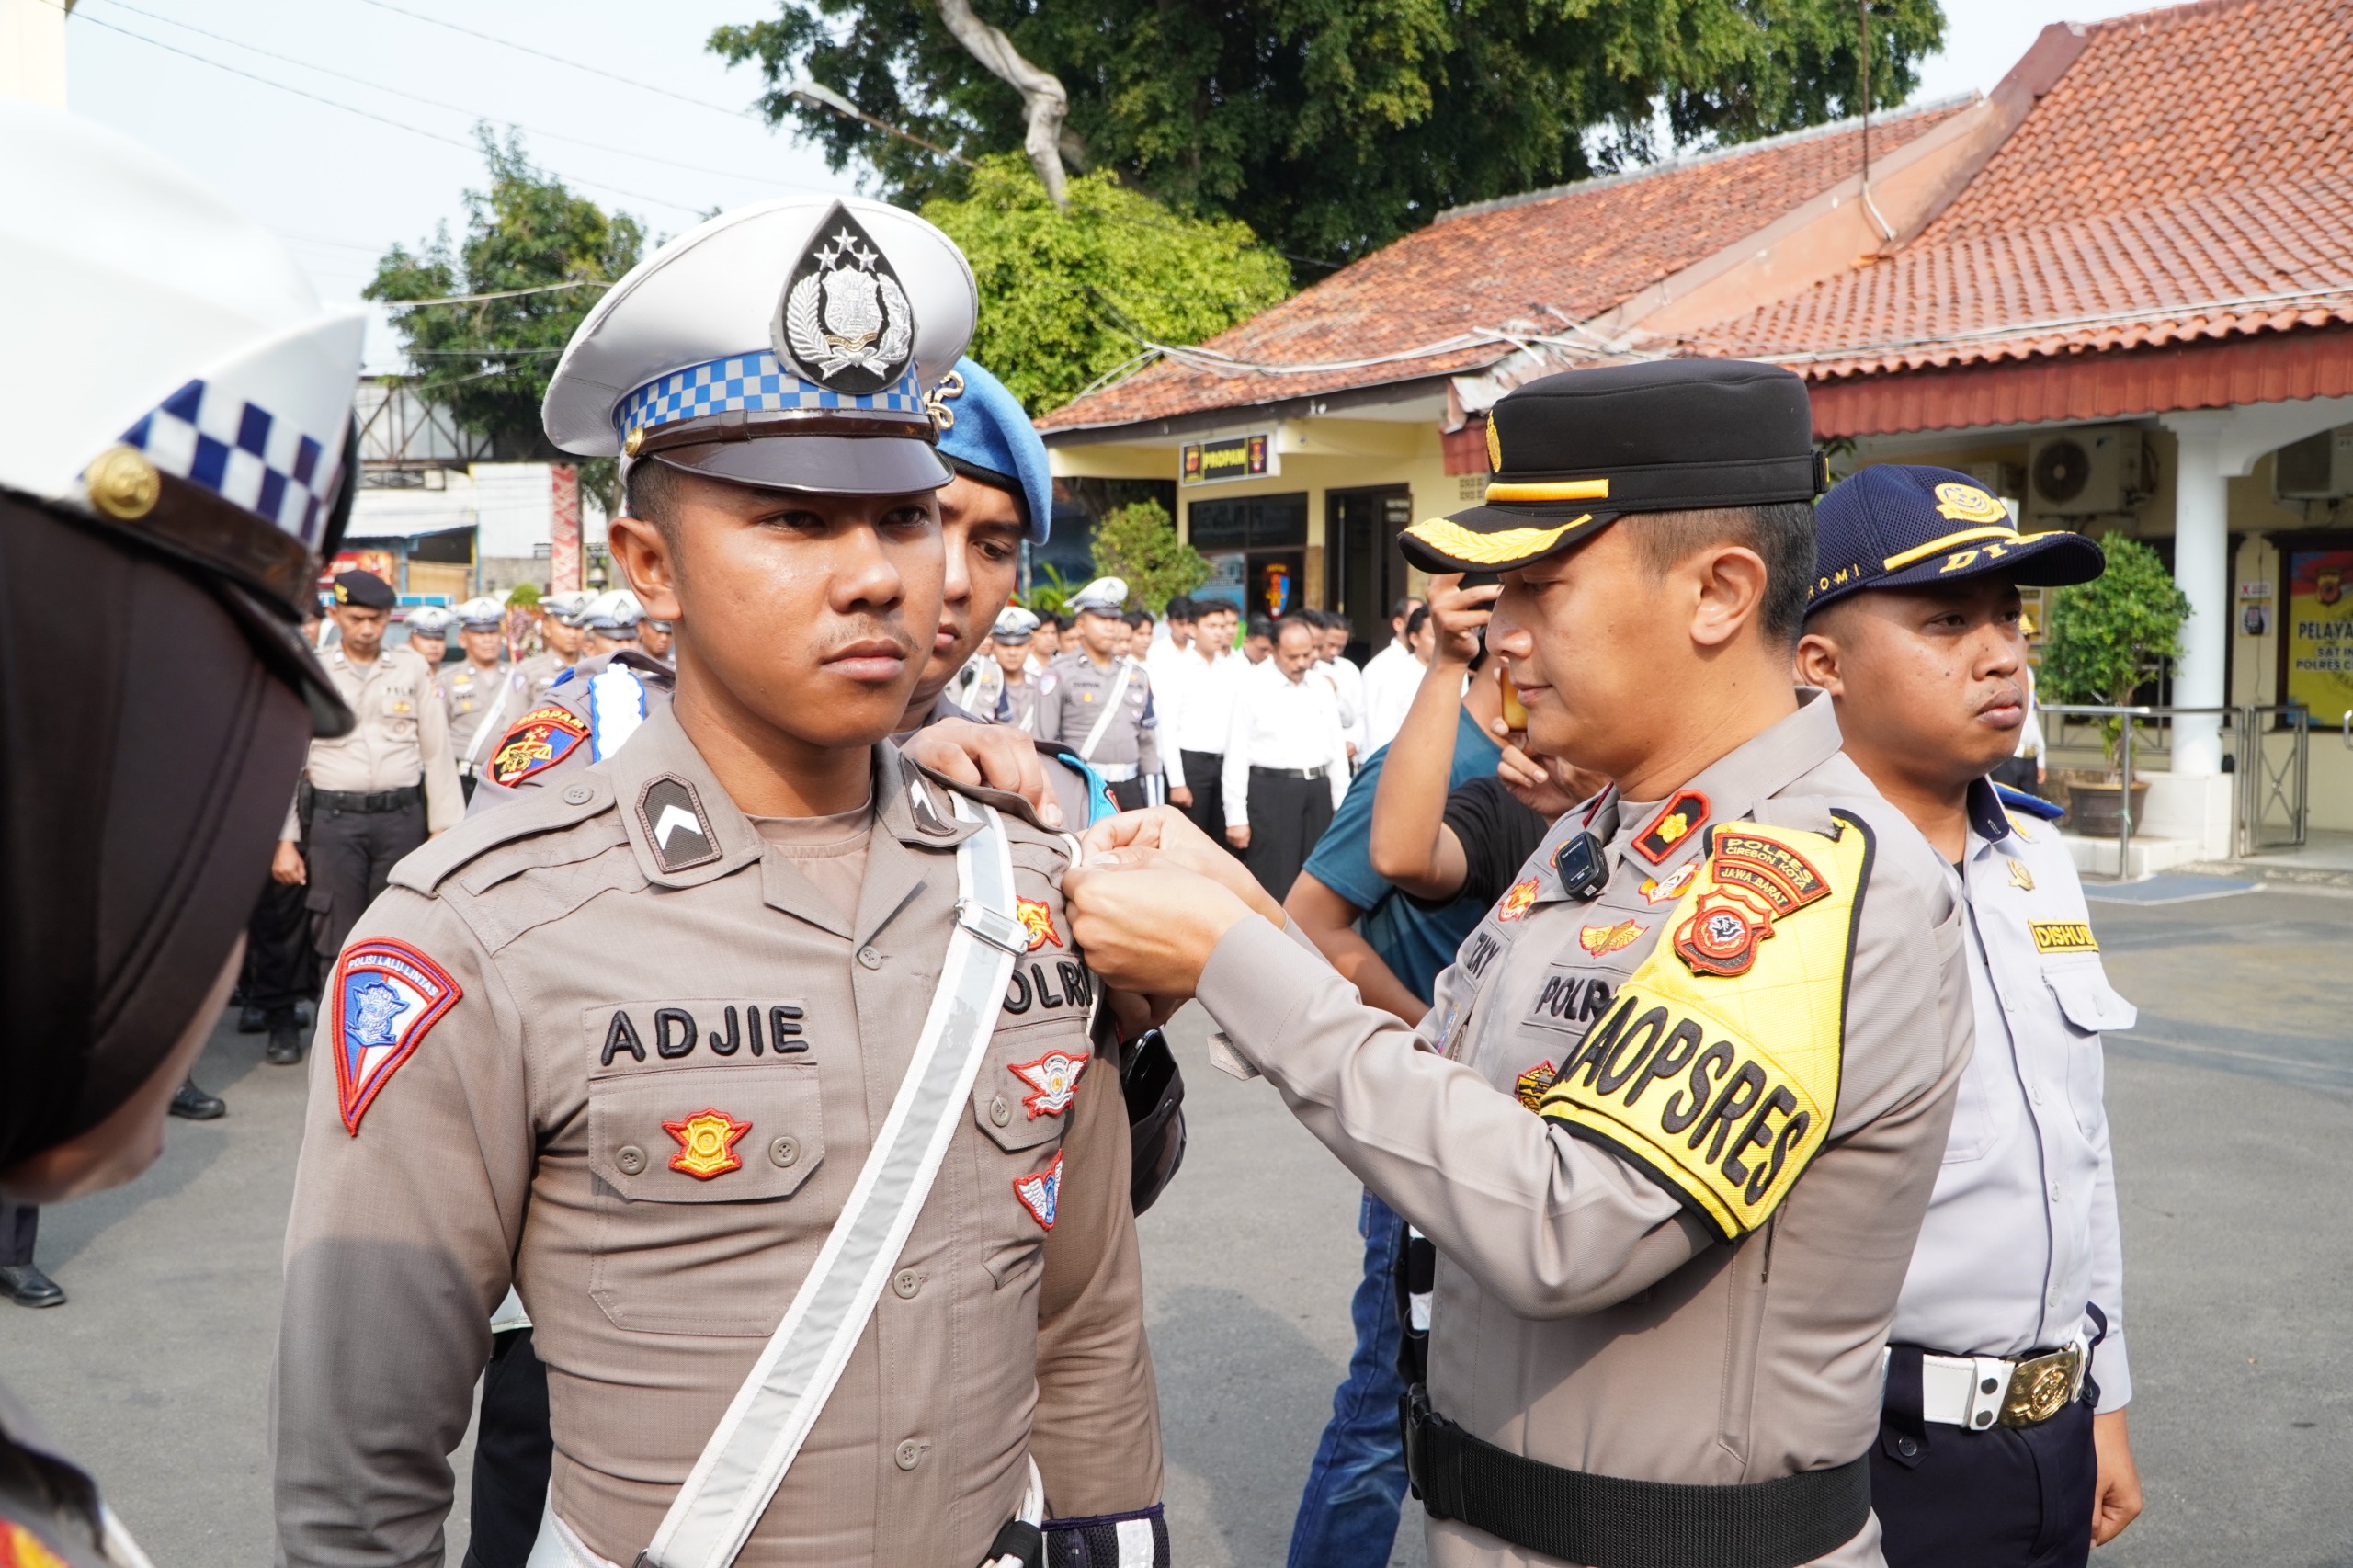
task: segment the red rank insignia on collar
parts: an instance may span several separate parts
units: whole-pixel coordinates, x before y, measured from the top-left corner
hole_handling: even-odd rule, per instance
[[[1699,790],[1686,790],[1674,794],[1633,840],[1633,848],[1654,864],[1662,864],[1677,846],[1710,816],[1709,798]]]

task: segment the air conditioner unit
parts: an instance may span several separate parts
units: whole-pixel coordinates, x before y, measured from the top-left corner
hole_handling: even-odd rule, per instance
[[[2154,489],[2152,457],[2138,428],[2121,426],[2069,430],[2037,438],[2030,443],[2028,471],[2028,509],[2034,515],[2048,517],[2086,517],[2125,512]]]
[[[2281,501],[2334,500],[2353,496],[2353,426],[2324,432],[2279,449],[2275,458],[2274,483],[2276,495]]]

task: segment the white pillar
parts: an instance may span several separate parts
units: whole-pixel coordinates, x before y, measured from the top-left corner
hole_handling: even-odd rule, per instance
[[[26,99],[63,109],[66,97],[66,7],[58,0],[0,0],[0,97]]]
[[[2182,653],[2174,670],[2173,702],[2181,707],[2219,707],[2226,701],[2225,664],[2231,628],[2231,585],[2227,551],[2227,476],[2222,449],[2235,416],[2229,409],[2170,415],[2163,421],[2177,437],[2174,581],[2189,600],[2190,613],[2182,633]],[[2222,769],[2220,720],[2179,720],[2174,726],[2171,768],[2177,776],[2214,776]]]

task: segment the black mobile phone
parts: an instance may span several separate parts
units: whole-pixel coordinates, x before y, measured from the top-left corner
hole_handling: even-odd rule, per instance
[[[1500,574],[1495,573],[1467,573],[1462,575],[1460,586],[1463,590],[1495,585],[1500,583]]]

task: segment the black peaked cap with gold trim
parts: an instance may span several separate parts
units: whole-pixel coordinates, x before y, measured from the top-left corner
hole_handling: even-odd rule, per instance
[[[1408,561],[1431,573],[1515,570],[1572,547],[1626,514],[1741,506],[1812,499],[1823,490],[1821,464],[1813,448],[1809,398],[1802,379],[1779,367],[1744,361],[1677,358],[1564,372],[1528,383],[1502,398],[1489,413],[1488,439],[1493,473],[1481,506],[1409,526],[1399,540]]]

